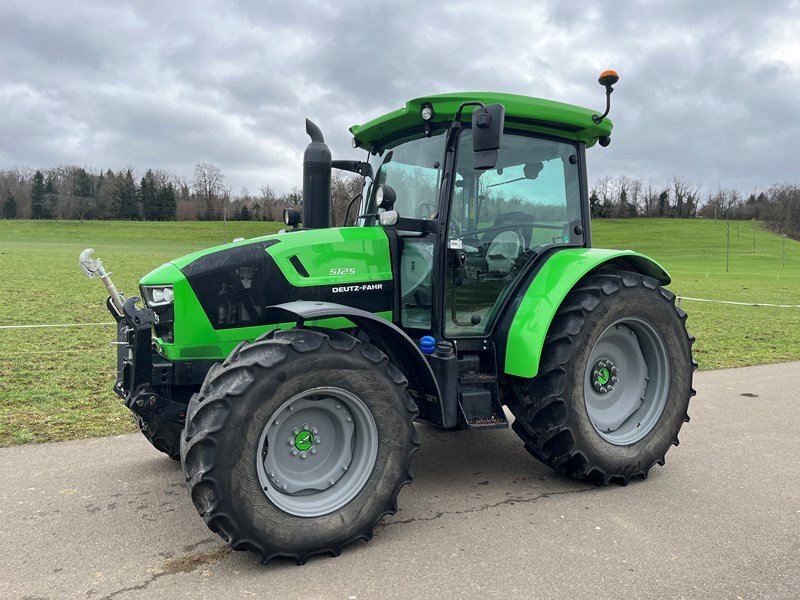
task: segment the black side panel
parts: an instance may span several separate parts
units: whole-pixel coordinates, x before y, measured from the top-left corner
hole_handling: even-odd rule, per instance
[[[214,329],[225,329],[270,324],[266,311],[266,306],[299,300],[325,302],[334,302],[373,313],[393,310],[394,288],[392,280],[334,285],[295,287],[286,278],[284,274],[265,249],[278,241],[274,240],[241,246],[207,255],[188,265],[182,269]],[[307,277],[308,273],[298,260],[292,265],[302,276]]]
[[[243,245],[202,256],[182,269],[183,274],[189,279],[212,272],[238,267],[245,263],[256,262],[264,258],[267,248],[279,243],[279,239]]]

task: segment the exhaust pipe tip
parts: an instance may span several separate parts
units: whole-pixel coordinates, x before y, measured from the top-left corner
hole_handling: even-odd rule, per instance
[[[313,122],[307,118],[305,119],[306,127],[306,132],[311,139],[311,143],[325,143],[323,134],[320,128]]]

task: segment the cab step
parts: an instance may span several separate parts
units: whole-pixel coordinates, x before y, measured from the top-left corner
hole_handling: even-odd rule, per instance
[[[467,429],[499,429],[508,428],[509,424],[505,417],[492,416],[490,419],[475,419],[466,421]]]

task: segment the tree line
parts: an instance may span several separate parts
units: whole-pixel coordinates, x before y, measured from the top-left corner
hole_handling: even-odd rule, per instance
[[[793,184],[776,184],[764,189],[757,189],[745,196],[736,190],[721,188],[704,192],[701,183],[675,176],[662,186],[625,176],[601,178],[590,189],[590,207],[593,218],[625,218],[648,217],[687,218],[703,218],[737,220],[761,219],[773,231],[800,239],[800,186]]]
[[[0,170],[0,217],[7,219],[42,219],[193,220],[253,220],[280,221],[285,207],[300,207],[302,194],[298,187],[280,195],[270,186],[262,186],[256,194],[245,188],[234,194],[226,185],[224,172],[214,165],[198,162],[190,179],[158,169],[149,169],[139,178],[131,168],[120,170],[96,170],[75,166],[61,166],[53,169],[37,170],[19,168]],[[618,176],[599,179],[590,190],[590,207],[593,218],[669,217],[679,218],[760,219],[776,232],[800,239],[800,186],[793,184],[778,184],[744,195],[736,190],[721,188],[704,192],[701,183],[675,176],[662,186],[627,176]],[[332,177],[332,215],[334,224],[343,225],[346,210],[352,199],[360,193],[362,182],[360,177],[334,170]],[[350,223],[356,214],[351,210]]]
[[[302,192],[296,188],[279,195],[271,186],[262,186],[255,195],[245,188],[234,194],[225,184],[225,176],[222,170],[211,164],[197,163],[192,178],[184,178],[160,169],[149,169],[139,178],[131,168],[120,170],[96,170],[75,166],[61,166],[53,169],[39,170],[17,168],[0,170],[0,218],[13,219],[135,220],[156,221],[185,220],[251,220],[280,221],[285,207],[302,205]],[[332,178],[333,222],[342,224],[349,201],[361,191],[362,178],[334,171]]]

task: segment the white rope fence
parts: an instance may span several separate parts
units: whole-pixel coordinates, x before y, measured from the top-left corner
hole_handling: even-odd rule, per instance
[[[681,296],[677,296],[678,305],[683,301],[713,303],[742,306],[777,308],[800,308],[800,304],[780,304],[756,302],[747,302],[718,300]],[[98,322],[94,323],[74,323],[52,324],[35,324],[13,325],[0,325],[0,330],[27,329],[50,328],[88,327],[101,326],[112,326],[117,324],[113,322]]]
[[[0,330],[19,329],[53,328],[83,327],[100,326],[109,326],[117,324],[113,322],[99,322],[97,323],[77,323],[55,324],[37,324],[15,325],[0,325]]]
[[[677,296],[679,306],[683,300],[698,302],[713,303],[743,306],[780,308],[800,308],[800,305],[782,304],[760,303],[730,301],[706,299],[681,296]]]

